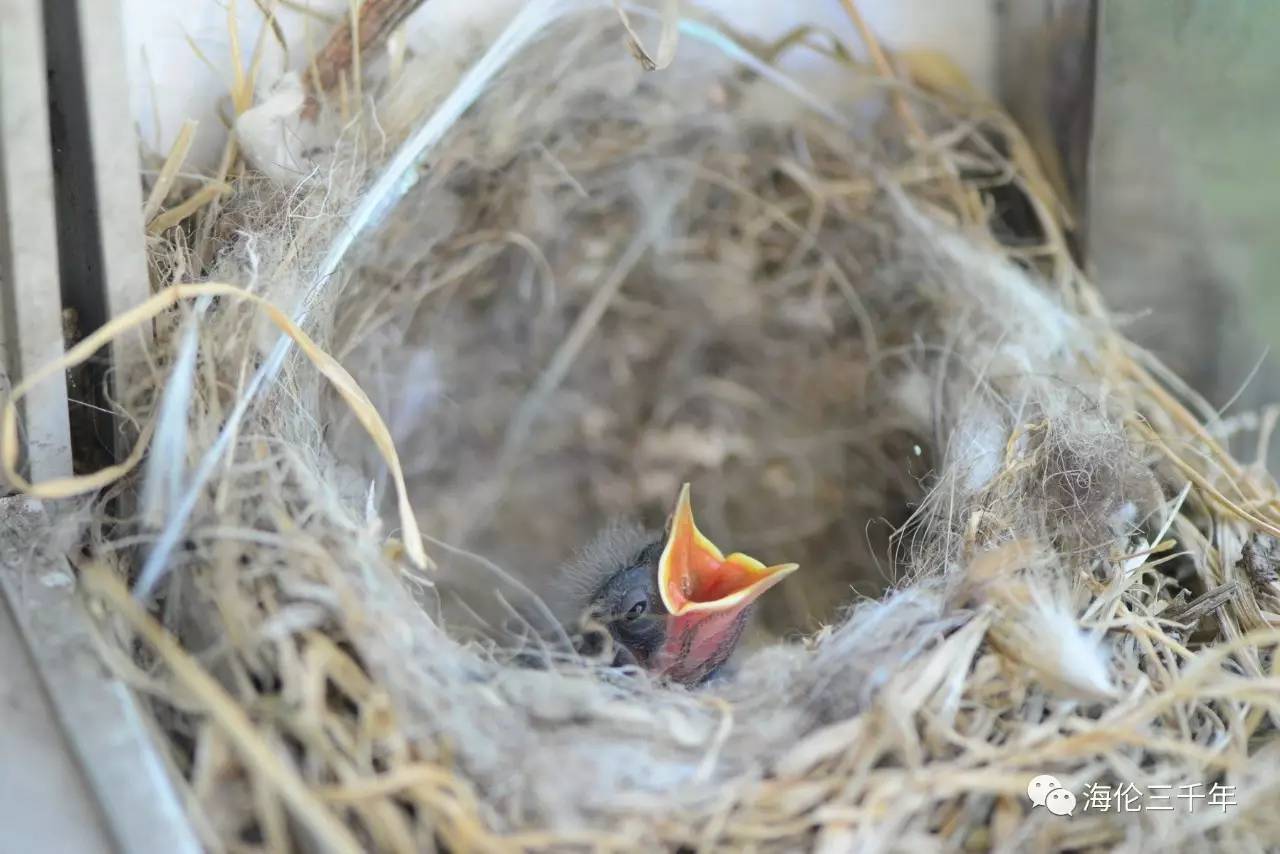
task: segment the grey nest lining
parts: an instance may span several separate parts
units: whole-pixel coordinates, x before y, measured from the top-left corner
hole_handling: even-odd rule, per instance
[[[135,534],[95,504],[81,582],[98,600],[111,663],[145,693],[196,827],[211,849],[453,850],[682,848],[780,850],[1076,849],[1229,846],[1255,851],[1276,840],[1277,584],[1268,535],[1280,532],[1274,482],[1226,452],[1212,411],[1116,332],[1066,249],[1057,208],[1013,124],[990,103],[886,81],[836,55],[821,82],[799,82],[704,23],[687,31],[676,63],[658,74],[640,69],[608,9],[572,15],[519,50],[427,153],[413,185],[319,290],[307,290],[390,151],[472,79],[445,60],[417,59],[379,89],[359,122],[321,115],[326,141],[292,182],[246,170],[231,197],[205,209],[154,245],[153,272],[161,285],[201,277],[237,283],[291,312],[304,305],[307,329],[359,382],[391,430],[432,566],[419,571],[408,561],[386,466],[351,410],[306,360],[293,356],[250,408],[199,499],[149,613],[121,593],[136,571],[129,546],[155,537],[276,339],[257,307],[218,298],[163,315],[148,362],[124,388],[120,406],[136,424],[157,423],[148,463],[119,489],[141,489]],[[612,672],[563,652],[552,621],[556,570],[612,518],[660,519],[682,481],[692,480],[702,525],[718,542],[802,569],[768,596],[750,645],[726,677],[694,692]],[[1235,786],[1232,807],[1136,813],[1031,809],[1026,785],[1049,773],[1079,795],[1087,784]],[[537,670],[513,654],[537,646],[554,664]]]

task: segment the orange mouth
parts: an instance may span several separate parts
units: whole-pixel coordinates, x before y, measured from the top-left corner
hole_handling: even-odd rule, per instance
[[[799,567],[792,563],[768,566],[744,554],[734,553],[726,558],[718,548],[697,529],[693,519],[690,497],[690,484],[682,486],[659,565],[659,590],[664,605],[673,616],[702,612],[710,613],[742,609]]]

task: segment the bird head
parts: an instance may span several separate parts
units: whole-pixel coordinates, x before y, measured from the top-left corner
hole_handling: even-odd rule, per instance
[[[588,618],[606,626],[614,642],[616,665],[635,664],[650,672],[687,685],[695,685],[705,680],[729,657],[738,642],[752,606],[762,594],[798,568],[796,564],[767,565],[738,552],[726,556],[695,526],[688,484],[684,484],[662,537],[647,542],[620,567],[612,566],[590,600]]]

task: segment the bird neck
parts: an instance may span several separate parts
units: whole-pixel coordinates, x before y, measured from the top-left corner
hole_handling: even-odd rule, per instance
[[[743,631],[751,608],[747,607],[715,612],[696,612],[681,616],[670,616],[665,642],[659,654],[656,670],[671,679],[690,686],[698,684],[712,675],[731,655]]]

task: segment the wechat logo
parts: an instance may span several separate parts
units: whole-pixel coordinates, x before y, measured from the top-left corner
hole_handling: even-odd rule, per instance
[[[1051,775],[1038,775],[1031,780],[1027,787],[1027,794],[1034,807],[1044,806],[1052,814],[1062,816],[1073,814],[1076,804],[1076,797],[1072,792],[1063,787],[1057,779]]]

